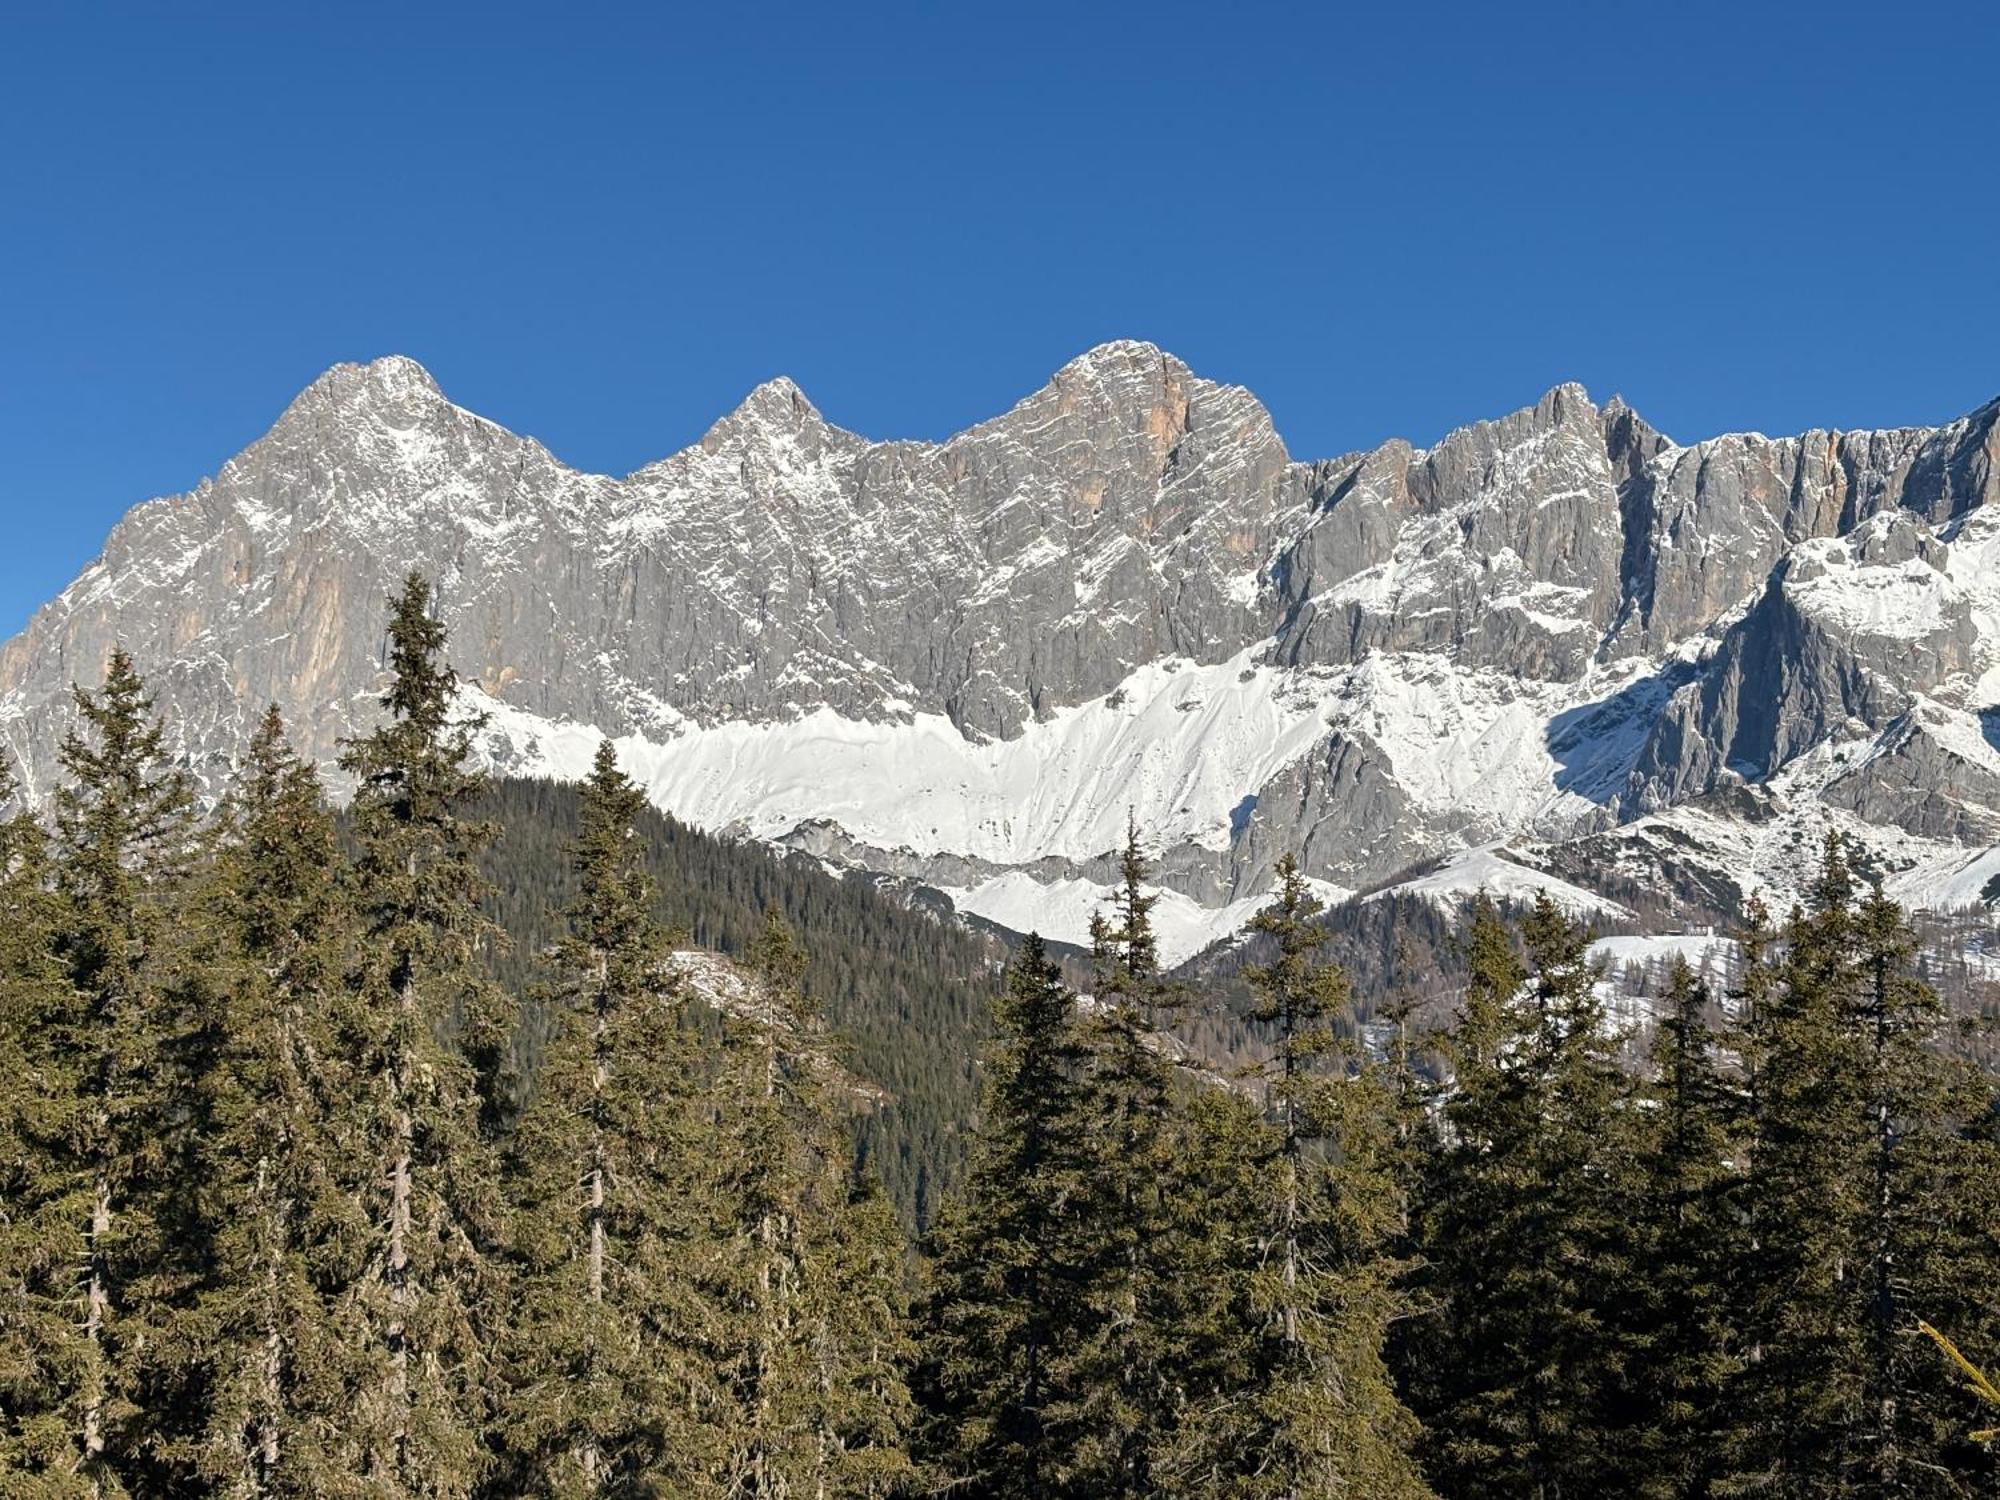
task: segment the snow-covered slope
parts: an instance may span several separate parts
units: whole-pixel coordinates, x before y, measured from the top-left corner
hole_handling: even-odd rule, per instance
[[[225,777],[262,702],[280,702],[307,750],[323,760],[376,713],[384,593],[412,565],[433,576],[486,756],[507,770],[573,777],[608,735],[660,805],[688,819],[933,886],[989,920],[1077,936],[1131,817],[1155,845],[1171,947],[1187,952],[1240,926],[1288,849],[1331,891],[1409,888],[1445,900],[1481,883],[1520,891],[1553,881],[1578,909],[1624,912],[1633,888],[1700,903],[1744,883],[1784,890],[1824,828],[1857,833],[1903,892],[1933,900],[1983,899],[2000,807],[2000,403],[1938,428],[1671,443],[1618,401],[1599,407],[1576,385],[1421,450],[1400,442],[1325,462],[1295,462],[1248,391],[1205,381],[1150,344],[1092,349],[1007,413],[942,443],[873,442],[831,426],[789,380],[762,385],[694,446],[621,479],[572,471],[538,444],[454,406],[411,360],[336,367],[293,402],[268,434],[193,492],[135,508],[82,575],[0,651],[0,735],[34,797],[47,794],[71,680],[94,678],[114,640],[128,644],[159,689],[191,766],[211,785]]]

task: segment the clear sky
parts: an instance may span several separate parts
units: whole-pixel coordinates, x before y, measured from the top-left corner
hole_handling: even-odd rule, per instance
[[[71,578],[127,506],[212,474],[329,363],[401,351],[424,361],[455,401],[540,438],[572,465],[622,473],[689,442],[758,380],[790,373],[832,420],[872,436],[940,436],[1006,407],[1075,353],[1109,337],[1144,337],[1263,397],[1295,456],[1318,457],[1506,412],[1564,378],[1624,396],[1674,437],[1943,420],[2000,393],[2000,8],[1989,3],[1576,5],[975,3],[449,4],[63,4],[12,6],[0,36],[0,633]]]

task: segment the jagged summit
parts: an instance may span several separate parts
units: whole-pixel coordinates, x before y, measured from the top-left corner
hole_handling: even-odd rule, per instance
[[[46,795],[70,686],[120,640],[155,681],[196,774],[214,785],[241,750],[244,702],[279,701],[308,752],[324,761],[375,712],[381,596],[411,566],[434,576],[472,701],[494,716],[482,746],[499,766],[570,775],[609,733],[662,806],[704,825],[809,848],[823,860],[923,880],[1000,921],[1073,905],[1062,882],[1096,879],[1136,809],[1196,932],[1256,897],[1278,853],[1298,851],[1316,878],[1352,889],[1420,863],[1529,839],[1559,850],[1610,839],[1629,878],[1690,862],[1774,872],[1822,826],[1849,827],[1895,851],[1905,880],[1966,863],[1980,838],[2000,838],[2000,734],[1988,735],[2000,673],[2000,402],[1937,428],[1712,439],[1686,450],[1574,382],[1418,451],[1400,440],[1327,462],[1293,462],[1254,394],[1203,379],[1153,343],[1118,339],[1078,354],[1011,409],[941,442],[875,442],[829,425],[791,379],[762,383],[693,446],[621,479],[567,469],[537,444],[451,405],[422,366],[402,356],[333,367],[298,396],[272,431],[194,492],[134,510],[91,566],[0,653],[0,741]],[[1740,825],[1707,810],[1746,783],[1784,812]]]
[[[392,354],[363,363],[340,363],[329,368],[295,397],[263,438],[231,462],[237,468],[274,454],[290,454],[292,466],[356,447],[384,449],[398,445],[413,455],[424,433],[439,434],[467,422],[502,431],[450,403],[431,374],[416,359]]]
[[[794,434],[806,428],[826,429],[828,425],[819,411],[789,376],[780,375],[754,387],[734,409],[716,422],[702,440],[702,447],[712,449],[730,438],[748,431]]]
[[[1059,381],[1065,378],[1118,373],[1148,366],[1170,365],[1186,369],[1185,363],[1151,342],[1131,339],[1115,339],[1103,342],[1080,353],[1060,367],[1053,378]]]
[[[412,357],[392,354],[361,363],[347,362],[335,364],[312,382],[293,403],[295,407],[306,401],[340,407],[387,401],[444,400],[442,391],[430,372]]]
[[[1550,420],[1559,421],[1575,417],[1594,421],[1601,412],[1586,387],[1580,382],[1564,381],[1552,387],[1540,398],[1535,408],[1538,414],[1547,413]]]

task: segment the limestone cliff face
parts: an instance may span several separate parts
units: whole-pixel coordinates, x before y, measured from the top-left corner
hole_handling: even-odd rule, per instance
[[[1280,850],[1302,849],[1314,873],[1352,887],[1466,844],[1596,833],[1741,783],[1773,780],[1833,743],[1858,747],[1811,795],[1855,818],[1950,842],[1992,837],[2000,771],[1981,748],[1986,676],[2000,661],[2000,583],[1983,564],[2000,485],[2000,402],[1939,428],[1672,443],[1619,401],[1600,408],[1576,385],[1418,451],[1402,441],[1324,462],[1295,462],[1251,394],[1207,381],[1152,345],[1116,342],[1077,358],[1009,412],[941,443],[873,442],[831,426],[789,380],[762,385],[693,447],[622,478],[574,472],[539,445],[458,408],[408,359],[334,368],[297,398],[268,434],[192,492],[136,507],[90,566],[0,652],[0,739],[35,796],[49,788],[71,681],[94,679],[114,641],[127,645],[159,690],[191,767],[213,784],[228,772],[262,703],[281,703],[305,749],[325,761],[376,712],[384,594],[412,566],[434,576],[460,672],[500,714],[488,748],[502,764],[562,772],[575,734],[610,733],[658,755],[649,783],[662,803],[703,821],[812,846],[829,857],[964,888],[1018,870],[1040,879],[1097,869],[1129,807],[1166,839],[1171,877],[1204,902],[1254,894]]]

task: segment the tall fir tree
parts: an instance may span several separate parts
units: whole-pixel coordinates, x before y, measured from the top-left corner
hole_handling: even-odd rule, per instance
[[[1092,1493],[1112,1496],[1157,1494],[1164,1487],[1171,1454],[1186,1441],[1181,1429],[1188,1402],[1187,1370],[1181,1367],[1180,1303],[1202,1290],[1179,1274],[1188,1244],[1178,1215],[1182,1136],[1174,1066],[1155,1033],[1170,1017],[1175,995],[1161,974],[1150,914],[1158,898],[1144,889],[1148,870],[1136,824],[1129,829],[1109,916],[1092,916],[1092,1005],[1086,1030],[1089,1053],[1085,1073],[1089,1154],[1081,1201],[1094,1230],[1081,1269],[1092,1337],[1079,1366],[1081,1447],[1078,1478]]]
[[[1536,1394],[1529,1425],[1544,1493],[1556,1495],[1602,1494],[1627,1482],[1629,1454],[1606,1394],[1632,1378],[1615,1331],[1625,1316],[1629,1288],[1642,1271],[1624,1196],[1634,1144],[1633,1080],[1621,1062],[1622,1039],[1613,1034],[1598,988],[1603,969],[1590,958],[1591,931],[1562,910],[1544,888],[1523,923],[1522,934],[1533,974],[1530,991],[1536,1010],[1536,1058],[1546,1092],[1537,1173],[1550,1194],[1529,1249],[1542,1257],[1532,1268],[1550,1290],[1545,1340],[1531,1388]]]
[[[761,1497],[873,1497],[891,1494],[907,1467],[907,1433],[911,1415],[904,1335],[861,1316],[863,1306],[905,1308],[907,1268],[883,1252],[884,1217],[878,1196],[856,1192],[840,1071],[816,1009],[801,987],[807,957],[774,909],[748,957],[755,982],[745,1014],[727,1018],[712,1155],[719,1174],[714,1195],[724,1236],[711,1283],[720,1291],[725,1320],[719,1347],[735,1405],[717,1481],[725,1494]]]
[[[1851,1266],[1864,1208],[1853,1163],[1868,1160],[1870,1140],[1862,1087],[1862,1058],[1850,1011],[1853,986],[1852,877],[1838,841],[1830,841],[1809,909],[1794,913],[1785,928],[1783,953],[1744,1038],[1755,1076],[1749,1193],[1752,1252],[1745,1264],[1745,1322],[1752,1358],[1739,1392],[1746,1437],[1734,1488],[1787,1495],[1838,1494],[1854,1463],[1851,1421],[1860,1408],[1860,1327]]]
[[[878,1178],[870,1171],[850,1179],[845,1198],[835,1198],[833,1216],[806,1256],[803,1285],[814,1370],[815,1421],[823,1475],[812,1493],[863,1500],[883,1500],[908,1493],[918,1476],[910,1451],[916,1412],[910,1381],[917,1350],[912,1336],[913,1276],[908,1239]]]
[[[1321,956],[1330,934],[1316,920],[1322,910],[1294,856],[1280,860],[1276,895],[1250,925],[1276,949],[1270,961],[1244,973],[1254,998],[1250,1017],[1271,1029],[1275,1048],[1267,1094],[1272,1123],[1260,1155],[1264,1258],[1254,1284],[1253,1307],[1265,1332],[1252,1386],[1249,1429],[1237,1441],[1255,1458],[1234,1491],[1282,1500],[1317,1500],[1357,1494],[1411,1500],[1429,1495],[1413,1453],[1417,1424],[1394,1389],[1383,1355],[1391,1321],[1404,1310],[1391,1248],[1405,1228],[1404,1184],[1398,1179],[1399,1145],[1396,1082],[1336,1031],[1351,1013],[1352,997],[1345,973]]]
[[[1495,904],[1483,891],[1473,901],[1460,947],[1466,982],[1456,1021],[1439,1043],[1451,1075],[1439,1113],[1438,1147],[1413,1183],[1411,1254],[1421,1267],[1415,1281],[1420,1315],[1399,1331],[1396,1364],[1399,1382],[1425,1427],[1425,1470],[1442,1493],[1456,1496],[1461,1475],[1510,1462],[1512,1435],[1472,1408],[1488,1390],[1512,1379],[1504,1351],[1514,1332],[1499,1284],[1505,1272],[1509,1216],[1527,1174],[1520,1160],[1533,1100],[1523,1087],[1518,1062],[1527,1045],[1528,1025],[1519,997],[1529,975]]]
[[[1545,1500],[1610,1492],[1623,1462],[1608,1427],[1603,1395],[1617,1384],[1614,1298],[1630,1270],[1631,1247],[1614,1189],[1624,1080],[1595,995],[1596,970],[1587,959],[1588,934],[1543,894],[1523,927],[1529,965],[1523,966],[1489,900],[1476,903],[1467,945],[1469,988],[1451,1051],[1457,1077],[1447,1106],[1450,1140],[1423,1184],[1416,1229],[1430,1305],[1427,1332],[1413,1347],[1412,1390],[1427,1430],[1431,1477],[1441,1492],[1459,1497],[1516,1496]]]
[[[347,1395],[358,1379],[339,1308],[363,1256],[367,1230],[358,1212],[346,1109],[357,1079],[344,1047],[359,1020],[343,974],[349,932],[332,819],[316,772],[288,746],[276,706],[263,715],[221,814],[212,871],[189,915],[205,932],[203,953],[216,1001],[214,1054],[202,1080],[199,1183],[206,1262],[198,1300],[182,1336],[206,1380],[197,1467],[206,1492],[237,1497],[330,1496],[358,1492],[340,1436],[348,1418]]]
[[[2000,1227],[2000,1151],[1995,1151],[1995,1084],[1951,1044],[1949,1016],[1938,994],[1917,975],[1917,939],[1903,910],[1875,882],[1856,906],[1856,934],[1862,977],[1859,1015],[1866,1057],[1865,1099],[1873,1128],[1865,1251],[1870,1263],[1869,1354],[1874,1415],[1867,1465],[1877,1494],[1961,1495],[1991,1492],[2000,1476],[1991,1454],[1961,1441],[1965,1406],[1915,1325],[1940,1319],[1989,1340],[2000,1320],[1993,1295]]]
[[[1162,973],[1150,914],[1158,898],[1147,891],[1148,864],[1135,825],[1129,831],[1109,912],[1092,918],[1093,993],[1084,1026],[1084,1158],[1077,1209],[1083,1228],[1076,1263],[1084,1338],[1076,1363],[1075,1490],[1092,1495],[1177,1495],[1211,1493],[1220,1473],[1217,1439],[1226,1413],[1240,1398],[1254,1357],[1248,1298],[1258,1210],[1245,1160],[1259,1125],[1246,1101],[1203,1086],[1177,1061],[1171,1033],[1184,996]]]
[[[152,1398],[151,1384],[166,1377],[152,1357],[188,1288],[187,1243],[178,1234],[190,1091],[184,1044],[189,1025],[175,905],[186,889],[194,838],[192,787],[167,756],[165,732],[129,654],[114,649],[100,691],[76,690],[77,723],[60,748],[64,780],[55,793],[55,875],[62,990],[31,1041],[31,1068],[61,1099],[60,1113],[41,1141],[37,1229],[50,1253],[61,1257],[72,1303],[64,1349],[44,1351],[61,1390],[45,1435],[61,1427],[67,1453],[52,1466],[74,1473],[84,1494],[115,1495],[157,1488],[178,1435],[178,1413]]]
[[[31,813],[19,809],[0,822],[0,1472],[8,1492],[30,1497],[88,1495],[93,1481],[82,1473],[76,1400],[91,1352],[79,1334],[77,1270],[85,1258],[87,1172],[75,1152],[84,1059],[61,1029],[75,1023],[77,1006],[59,955],[60,913],[46,833]],[[0,760],[0,809],[14,801],[17,790],[10,765]]]
[[[1638,1263],[1614,1334],[1621,1342],[1626,1464],[1631,1494],[1681,1500],[1710,1496],[1731,1466],[1730,1391],[1742,1363],[1736,1267],[1747,1247],[1743,1231],[1743,1097],[1739,1080],[1725,1073],[1712,993],[1683,958],[1675,958],[1652,1042],[1651,1071],[1635,1126],[1638,1138],[1630,1173],[1633,1241]]]
[[[1262,1170],[1270,1160],[1271,1132],[1261,1107],[1247,1092],[1189,1068],[1176,1083],[1166,1235],[1157,1255],[1162,1287],[1155,1301],[1155,1328],[1149,1336],[1175,1379],[1150,1465],[1156,1493],[1180,1497],[1223,1495],[1243,1487],[1247,1434],[1254,1433],[1263,1346],[1259,1331],[1258,1282],[1269,1224],[1268,1180]]]
[[[1790,1496],[1957,1496],[1984,1493],[1995,1476],[1990,1457],[1958,1440],[1965,1409],[1915,1328],[1936,1309],[1975,1326],[1992,1317],[1990,1295],[1974,1291],[1993,1264],[1990,1216],[1999,1179],[1991,1143],[1992,1091],[1944,1046],[1946,1020],[1938,997],[1913,974],[1915,941],[1900,910],[1877,890],[1863,894],[1838,837],[1829,839],[1810,905],[1789,922],[1761,1020],[1745,1037],[1759,1064],[1752,1125],[1745,1319],[1755,1356],[1738,1384],[1741,1455],[1732,1491]]]
[[[1013,960],[996,1011],[1000,1039],[988,1049],[978,1133],[960,1199],[947,1207],[930,1239],[932,1271],[922,1332],[928,1403],[927,1455],[964,1494],[999,1500],[1039,1500],[1066,1495],[1079,1470],[1084,1394],[1078,1382],[1080,1353],[1091,1324],[1082,1296],[1082,1245],[1077,1213],[1087,1152],[1082,1074],[1086,1051],[1072,994],[1039,936],[1030,934]]]
[[[500,1429],[508,1494],[586,1497],[692,1491],[718,1464],[723,1405],[708,1349],[715,1319],[695,1270],[713,1251],[700,1191],[705,1068],[696,1031],[684,1021],[682,988],[670,967],[671,936],[652,915],[654,892],[633,827],[645,804],[644,793],[619,768],[609,741],[601,744],[582,793],[581,828],[570,855],[579,882],[563,938],[550,956],[550,1032],[531,1097],[510,1143],[508,1181],[516,1265],[502,1362],[506,1391]]]
[[[383,1493],[450,1497],[469,1493],[483,1471],[490,1319],[502,1304],[496,1248],[502,1232],[493,1136],[505,1106],[506,1010],[483,968],[482,952],[498,935],[480,907],[485,892],[475,859],[489,832],[466,814],[482,780],[470,765],[477,720],[455,714],[456,676],[444,660],[445,632],[432,610],[429,583],[413,572],[391,602],[386,723],[345,747],[340,764],[356,780],[351,826],[358,849],[353,874],[360,961],[353,977],[367,1014],[357,1098],[378,1176],[364,1202],[379,1244],[359,1305],[378,1368],[357,1394],[350,1430],[354,1467]]]

